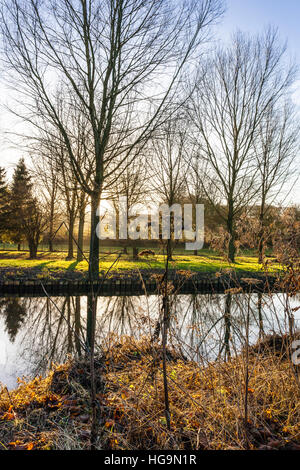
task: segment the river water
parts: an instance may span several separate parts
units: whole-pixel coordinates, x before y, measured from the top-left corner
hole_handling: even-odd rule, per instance
[[[185,357],[204,363],[230,353],[238,353],[248,337],[250,343],[255,343],[261,335],[275,332],[283,333],[288,331],[288,318],[293,315],[296,329],[300,327],[300,295],[289,300],[285,294],[264,295],[260,294],[214,294],[202,295],[178,295],[171,299],[171,317],[169,342],[179,349]],[[87,297],[73,297],[45,298],[41,297],[22,297],[0,298],[0,382],[10,389],[16,386],[17,377],[33,377],[44,374],[52,363],[62,363],[70,356],[82,355],[86,328],[87,308]],[[161,314],[161,298],[154,296],[127,296],[99,297],[97,305],[97,326],[96,337],[98,345],[108,345],[121,335],[127,335],[137,338],[153,334]]]

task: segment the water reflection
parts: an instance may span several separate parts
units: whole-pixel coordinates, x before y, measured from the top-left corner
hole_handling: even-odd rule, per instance
[[[13,298],[9,299],[0,299],[0,309],[5,319],[5,329],[11,342],[13,343],[19,330],[24,322],[25,318],[27,314],[26,302],[23,298],[23,301],[17,298]]]
[[[283,294],[266,295],[258,294],[243,294],[233,295],[229,293],[212,295],[180,295],[170,299],[171,319],[169,341],[187,357],[205,363],[220,357],[227,359],[240,350],[246,343],[248,336],[251,343],[271,332],[283,333],[289,331],[292,322],[294,328],[298,328],[300,320],[299,312],[292,311],[300,305],[300,297],[290,300]],[[56,298],[0,298],[0,381],[10,387],[16,385],[16,378],[23,375],[32,376],[43,374],[53,362],[58,363],[65,361],[69,355],[81,356],[84,352],[83,347],[86,336],[88,303],[86,297],[60,297]],[[147,335],[153,336],[160,319],[161,300],[158,296],[138,297],[119,296],[121,297],[99,297],[97,307],[96,342],[98,346],[110,343],[115,335],[130,335],[137,338]]]

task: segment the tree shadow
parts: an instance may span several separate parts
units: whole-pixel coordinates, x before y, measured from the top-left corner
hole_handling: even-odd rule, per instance
[[[22,252],[20,255],[20,252],[15,251],[1,251],[0,254],[0,259],[18,259],[22,260],[27,259],[28,255],[28,252]]]
[[[74,271],[79,263],[78,261],[75,261],[69,265],[67,269],[67,271]]]
[[[52,261],[47,261],[45,262],[44,262],[40,264],[35,267],[36,269],[41,270],[48,265],[52,263]]]

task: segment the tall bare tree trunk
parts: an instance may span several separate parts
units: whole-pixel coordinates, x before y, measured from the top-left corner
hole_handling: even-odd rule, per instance
[[[235,242],[235,237],[234,220],[233,207],[233,203],[229,200],[228,209],[227,224],[227,228],[230,238],[229,237],[228,254],[228,258],[229,262],[234,263],[235,261],[235,255],[236,251]]]
[[[99,205],[100,198],[100,194],[98,195],[93,195],[91,199],[91,228],[90,245],[89,268],[89,280],[98,280],[99,276],[99,253],[100,245],[99,238],[97,234],[97,228],[100,221],[100,217],[97,210]]]
[[[83,261],[84,256],[83,255],[84,246],[83,240],[84,242],[84,235],[85,215],[85,206],[84,202],[80,204],[79,213],[80,211],[79,218],[78,234],[77,247],[77,261],[79,262]]]
[[[265,203],[264,198],[263,196],[261,203],[259,218],[259,223],[258,244],[258,261],[261,265],[264,261],[265,251],[265,229],[264,225]]]
[[[52,197],[51,196],[50,211],[49,230],[49,252],[53,252],[54,250],[53,245],[54,227],[54,201]]]
[[[32,240],[28,242],[29,248],[30,259],[36,259],[37,257],[37,248],[38,248],[37,244],[33,241]]]
[[[68,235],[68,253],[67,258],[68,260],[72,260],[74,257],[74,242],[73,238],[74,234],[74,213],[71,211],[69,215]]]

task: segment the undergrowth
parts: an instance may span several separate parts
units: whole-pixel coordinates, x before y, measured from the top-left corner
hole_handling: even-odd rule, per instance
[[[244,353],[226,362],[221,361],[200,365],[181,357],[173,349],[168,349],[167,355],[168,361],[167,368],[171,417],[171,431],[167,430],[164,407],[161,347],[145,338],[137,341],[130,337],[113,338],[114,344],[96,362],[97,396],[100,429],[97,448],[118,450],[151,449],[201,450],[218,449],[300,449],[300,417],[299,384],[297,373],[285,355],[277,354],[270,348],[253,348],[249,356],[248,409],[248,422],[244,422],[245,372]],[[54,367],[45,378],[40,377],[28,382],[20,379],[18,389],[9,392],[4,386],[0,393],[0,446],[4,449],[89,449],[91,409],[90,401],[88,361],[82,360]]]

